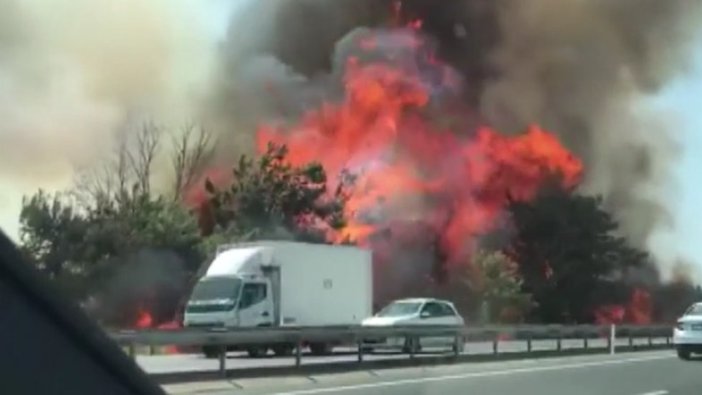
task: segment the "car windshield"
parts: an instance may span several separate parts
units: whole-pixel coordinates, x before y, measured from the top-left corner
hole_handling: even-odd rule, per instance
[[[237,299],[242,284],[241,280],[233,278],[206,278],[199,281],[195,287],[190,300],[197,301],[201,301],[219,299]]]
[[[702,304],[698,304],[691,306],[685,313],[685,315],[702,315]]]
[[[413,314],[417,312],[421,306],[421,303],[417,302],[396,302],[387,306],[380,311],[376,316],[383,317],[392,317],[409,315]]]

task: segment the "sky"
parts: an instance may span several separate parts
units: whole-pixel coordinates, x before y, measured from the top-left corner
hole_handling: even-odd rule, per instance
[[[699,106],[699,99],[702,92],[702,33],[697,41],[694,60],[688,72],[671,83],[657,96],[650,98],[649,103],[671,119],[669,126],[678,129],[676,134],[681,151],[676,163],[672,163],[673,173],[669,187],[662,192],[663,196],[674,201],[672,214],[675,227],[669,231],[659,232],[651,241],[651,246],[673,260],[677,254],[697,263],[702,269],[702,242],[698,239],[702,233],[702,210],[699,205],[702,199],[702,175],[696,175],[702,166],[702,112]],[[190,9],[206,28],[208,39],[215,43],[224,37],[231,14],[243,3],[256,0],[192,0],[194,5]],[[18,186],[5,183],[0,178],[0,227],[14,239],[18,240],[18,215],[22,195],[32,193],[35,186],[24,185],[20,191]],[[702,273],[696,273],[698,278],[702,280]]]
[[[653,104],[671,116],[670,127],[679,128],[679,143],[681,147],[681,154],[677,162],[673,164],[674,174],[669,190],[665,197],[672,200],[673,216],[676,226],[674,231],[661,234],[652,241],[661,251],[678,251],[683,258],[700,261],[702,254],[702,208],[700,204],[702,200],[702,150],[702,73],[702,35],[697,41],[694,59],[690,71],[667,86],[659,96],[653,99]]]

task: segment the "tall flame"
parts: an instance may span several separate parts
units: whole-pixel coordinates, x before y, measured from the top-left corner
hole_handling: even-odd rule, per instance
[[[335,241],[348,239],[368,246],[371,234],[399,220],[425,222],[438,236],[449,263],[465,258],[475,237],[491,229],[509,199],[531,199],[549,178],[556,176],[563,187],[571,187],[580,182],[582,163],[561,145],[552,134],[535,125],[529,126],[523,134],[512,136],[501,135],[489,127],[469,127],[475,121],[467,109],[457,109],[450,96],[461,89],[454,73],[427,50],[425,40],[412,29],[396,29],[389,32],[368,32],[358,38],[359,54],[348,58],[344,79],[345,93],[342,101],[325,103],[319,108],[308,111],[297,124],[285,127],[261,126],[257,134],[258,148],[262,153],[270,142],[288,145],[290,163],[298,165],[316,161],[323,165],[332,179],[342,183],[344,171],[356,176],[346,209],[349,226],[340,233],[329,235]],[[378,52],[386,51],[392,45],[395,56],[377,56]]]

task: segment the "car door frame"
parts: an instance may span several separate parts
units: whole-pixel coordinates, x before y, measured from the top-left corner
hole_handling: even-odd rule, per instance
[[[420,310],[420,318],[422,313],[430,304],[434,304],[440,307],[441,311],[447,308],[454,313],[450,316],[442,313],[442,314],[434,317],[431,322],[426,322],[428,318],[420,319],[421,325],[451,325],[456,324],[456,320],[451,318],[459,316],[457,312],[449,303],[439,300],[432,300],[425,303]],[[455,342],[455,337],[430,337],[421,339],[421,346],[442,346],[453,345]]]

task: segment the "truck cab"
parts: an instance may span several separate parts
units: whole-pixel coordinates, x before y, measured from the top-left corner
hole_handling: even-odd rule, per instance
[[[237,276],[206,276],[197,283],[186,306],[184,321],[185,326],[192,327],[247,327],[270,326],[274,325],[274,304],[271,289],[271,281],[265,278],[254,276],[241,277]]]

